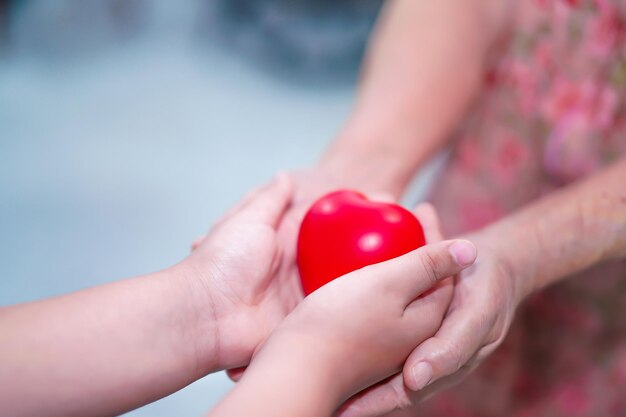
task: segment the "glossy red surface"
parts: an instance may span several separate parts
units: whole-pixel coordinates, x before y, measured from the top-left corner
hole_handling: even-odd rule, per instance
[[[315,202],[304,217],[298,238],[297,259],[303,289],[307,295],[334,279],[365,266],[385,261],[407,253],[424,245],[425,241],[422,226],[412,213],[400,206],[393,204],[370,201],[360,193],[348,190],[339,190],[326,195]]]

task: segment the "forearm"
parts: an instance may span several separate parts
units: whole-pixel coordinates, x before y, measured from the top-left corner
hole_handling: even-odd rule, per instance
[[[214,417],[236,417],[245,416],[268,417],[330,417],[337,407],[344,399],[336,385],[336,375],[339,369],[329,369],[326,363],[318,360],[318,352],[300,344],[293,345],[287,344],[280,347],[278,353],[274,348],[269,355],[262,351],[254,360],[236,386],[207,416]]]
[[[115,283],[48,300],[4,308],[0,312],[0,415],[114,415],[139,406],[176,391],[202,376],[213,364],[200,364],[195,358],[193,329],[183,323],[194,318],[184,300],[191,300],[185,292],[191,290],[173,270],[167,271]]]
[[[482,85],[483,68],[489,48],[494,41],[505,16],[505,0],[473,0],[461,2],[450,0],[394,0],[388,2],[382,13],[368,49],[354,111],[346,125],[319,163],[327,170],[343,177],[351,177],[352,181],[366,183],[370,189],[400,194],[420,164],[442,146],[460,121],[466,109]]]
[[[555,192],[523,209],[517,213],[487,228],[482,235],[487,235],[498,241],[498,251],[504,254],[515,274],[522,280],[519,284],[523,295],[550,284],[572,274],[604,261],[626,257],[626,188],[624,184],[626,177],[626,158],[613,166],[585,180]]]

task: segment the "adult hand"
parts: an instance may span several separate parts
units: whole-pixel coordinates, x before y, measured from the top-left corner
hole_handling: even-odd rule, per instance
[[[451,288],[441,281],[472,264],[476,256],[476,250],[473,244],[462,239],[425,246],[388,261],[364,267],[329,283],[308,296],[279,324],[255,356],[241,381],[216,408],[211,415],[220,416],[329,416],[345,399],[385,377],[400,371],[405,360],[415,345],[433,335],[440,325],[450,300]]]
[[[466,237],[476,244],[479,253],[476,263],[456,276],[451,304],[441,327],[433,337],[426,340],[413,351],[405,363],[402,373],[368,389],[349,400],[338,413],[339,417],[371,417],[384,415],[395,410],[407,408],[418,403],[440,390],[457,383],[473,370],[501,344],[506,335],[518,305],[528,292],[528,286],[514,270],[503,254],[499,252],[498,238],[483,231]]]

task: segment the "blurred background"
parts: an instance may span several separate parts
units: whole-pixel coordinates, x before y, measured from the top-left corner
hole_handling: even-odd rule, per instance
[[[160,269],[177,262],[188,253],[189,243],[250,188],[270,178],[276,170],[303,167],[313,163],[347,117],[353,96],[357,71],[366,41],[380,7],[380,1],[353,0],[0,0],[0,306],[33,300]],[[210,376],[165,399],[128,414],[132,416],[200,415],[232,386],[223,374]]]

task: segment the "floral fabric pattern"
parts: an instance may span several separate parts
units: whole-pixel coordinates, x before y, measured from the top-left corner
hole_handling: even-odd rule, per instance
[[[481,228],[544,194],[595,172],[626,154],[626,0],[522,0],[516,3],[517,8],[509,39],[485,79],[484,92],[458,134],[457,145],[431,197],[440,212],[445,234],[453,235]],[[428,400],[419,407],[419,416],[474,417],[508,416],[521,417],[570,416],[626,416],[626,262],[616,262],[593,268],[534,295],[521,306],[506,341],[478,370],[459,385]]]

